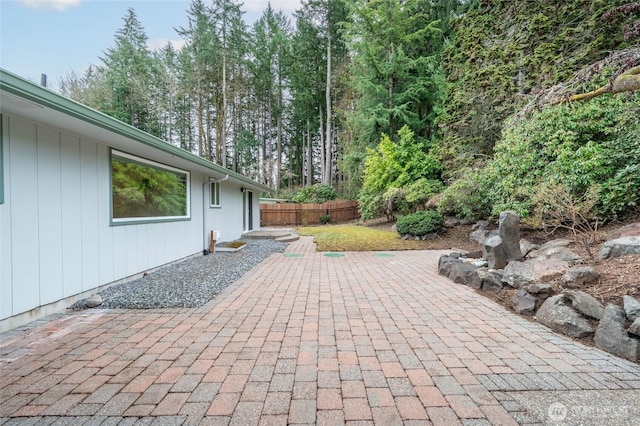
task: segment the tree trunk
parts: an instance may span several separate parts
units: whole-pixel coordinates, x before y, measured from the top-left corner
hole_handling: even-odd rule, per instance
[[[319,121],[320,127],[319,132],[320,136],[321,160],[321,180],[324,184],[325,172],[326,162],[324,136],[324,131],[323,126],[324,118],[323,114],[322,105],[319,105]]]
[[[329,23],[327,26],[327,64],[326,87],[326,106],[327,110],[326,125],[326,137],[325,144],[326,142],[325,155],[325,165],[323,181],[325,183],[331,185],[332,181],[332,118],[331,95],[331,41],[331,29]]]
[[[307,186],[311,186],[313,183],[313,151],[311,135],[310,122],[309,118],[307,118],[307,183],[306,181]]]

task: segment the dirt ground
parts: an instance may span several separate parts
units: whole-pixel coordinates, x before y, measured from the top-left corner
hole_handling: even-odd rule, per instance
[[[622,306],[622,297],[627,294],[640,299],[640,255],[630,255],[618,258],[599,261],[590,257],[587,251],[582,245],[573,243],[569,248],[582,256],[582,260],[575,266],[592,266],[600,273],[600,278],[594,283],[587,285],[580,289],[595,297],[605,305],[611,302]],[[460,225],[445,230],[434,239],[428,241],[428,249],[459,250],[473,251],[481,249],[480,245],[474,241],[470,240],[469,236],[472,231],[471,225]],[[568,232],[557,232],[552,235],[540,230],[526,230],[521,230],[521,237],[539,245],[554,239],[563,238],[573,240],[573,236]],[[614,224],[600,229],[600,241],[589,246],[592,254],[596,256],[607,236],[626,224]],[[511,296],[517,290],[504,290],[498,293],[478,292],[484,296],[491,298],[511,309]],[[374,228],[394,232],[393,224],[384,220],[379,220],[366,223],[365,225]],[[554,283],[558,292],[562,290],[559,280]],[[639,216],[634,222],[640,222]]]

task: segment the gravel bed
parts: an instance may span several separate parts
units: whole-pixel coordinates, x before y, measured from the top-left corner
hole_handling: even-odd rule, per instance
[[[235,252],[216,252],[207,256],[201,256],[163,267],[139,279],[108,288],[98,293],[102,298],[101,308],[151,309],[160,308],[182,308],[202,306],[271,254],[283,252],[288,244],[266,239],[260,240],[254,239],[248,240],[240,239],[247,244],[245,248]],[[73,309],[86,309],[86,298],[69,307]]]

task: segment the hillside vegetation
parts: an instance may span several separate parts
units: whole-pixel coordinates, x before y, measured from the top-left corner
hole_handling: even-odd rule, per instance
[[[568,221],[581,221],[588,227],[598,221],[622,219],[637,215],[640,210],[640,99],[637,82],[621,93],[606,93],[613,80],[625,71],[637,80],[635,69],[640,63],[637,32],[632,31],[640,15],[640,3],[613,10],[629,2],[572,0],[539,2],[501,1],[482,2],[455,23],[455,41],[443,51],[443,63],[450,86],[448,101],[441,119],[442,138],[436,150],[449,185],[442,196],[439,207],[442,213],[473,219],[496,216],[504,209],[514,210],[535,225],[548,224],[559,225]],[[568,101],[571,95],[599,89],[604,93],[589,100]]]

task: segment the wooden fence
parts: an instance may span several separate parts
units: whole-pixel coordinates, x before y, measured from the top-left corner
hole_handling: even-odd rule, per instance
[[[299,226],[321,224],[321,217],[328,215],[331,222],[340,222],[358,219],[360,217],[358,209],[358,205],[357,201],[339,201],[335,202],[329,202],[322,204],[296,204],[292,203],[278,204],[260,204],[260,226],[281,226],[292,225]]]

